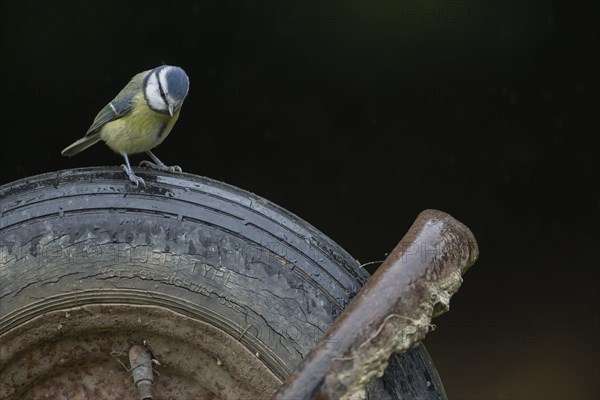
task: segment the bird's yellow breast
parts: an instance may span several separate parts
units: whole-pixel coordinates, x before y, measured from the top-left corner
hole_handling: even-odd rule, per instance
[[[120,154],[132,154],[141,153],[149,150],[160,144],[168,135],[173,127],[179,116],[179,111],[173,116],[162,114],[150,109],[142,93],[140,93],[134,99],[135,104],[130,112],[120,118],[107,123],[100,129],[100,137],[112,150]]]

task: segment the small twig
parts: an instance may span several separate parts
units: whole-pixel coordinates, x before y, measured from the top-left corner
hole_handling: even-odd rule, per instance
[[[110,356],[114,358],[127,372],[131,372],[131,369],[126,366],[118,357],[123,356],[125,352],[126,349],[124,349],[120,351],[116,351],[114,350],[110,352]]]
[[[379,264],[383,263],[384,260],[379,260],[377,261],[373,261],[369,262],[359,265],[359,268],[364,268],[366,266],[375,264]]]

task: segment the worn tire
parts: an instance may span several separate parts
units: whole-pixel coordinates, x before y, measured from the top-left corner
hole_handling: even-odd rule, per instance
[[[222,183],[189,174],[168,174],[139,169],[148,186],[135,188],[118,168],[86,168],[43,174],[0,186],[0,335],[43,313],[82,303],[123,303],[160,305],[215,325],[236,336],[245,347],[260,354],[264,363],[280,378],[285,378],[320,339],[326,329],[368,278],[368,273],[344,250],[312,226],[261,197]],[[402,356],[394,356],[384,377],[371,384],[368,393],[371,399],[445,399],[442,385],[423,345]]]

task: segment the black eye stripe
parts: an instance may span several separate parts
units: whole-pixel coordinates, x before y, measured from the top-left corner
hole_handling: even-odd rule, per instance
[[[162,86],[159,74],[158,75],[158,71],[156,74],[156,78],[158,83],[159,91],[162,99],[164,100],[165,104],[168,104],[165,91],[164,90]]]

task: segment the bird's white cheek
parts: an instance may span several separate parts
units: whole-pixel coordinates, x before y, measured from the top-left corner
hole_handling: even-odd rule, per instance
[[[166,109],[166,105],[160,94],[158,87],[158,86],[153,87],[149,86],[147,89],[147,100],[151,108],[157,110],[162,110]]]

